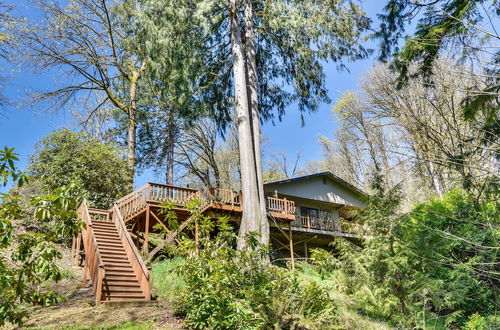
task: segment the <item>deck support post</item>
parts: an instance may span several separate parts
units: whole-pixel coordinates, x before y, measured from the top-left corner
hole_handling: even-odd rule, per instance
[[[293,270],[295,269],[294,254],[293,241],[292,232],[291,223],[289,223],[289,237],[290,249],[291,265],[291,269]]]
[[[149,247],[148,249],[149,239],[149,229],[150,211],[150,207],[148,204],[146,211],[146,215],[145,232],[145,236],[143,248],[144,253],[148,253]]]
[[[304,241],[304,246],[305,258],[308,259],[308,250],[307,241]]]

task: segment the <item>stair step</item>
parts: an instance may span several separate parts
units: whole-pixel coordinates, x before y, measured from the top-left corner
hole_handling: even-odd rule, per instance
[[[134,274],[134,272],[131,266],[124,267],[110,266],[105,265],[105,268],[106,272],[110,272],[113,274],[123,275],[126,274]]]
[[[101,258],[102,256],[103,261],[107,261],[114,262],[112,261],[123,262],[128,262],[128,259],[126,255],[124,253],[123,257],[122,255],[116,256],[118,255],[108,255],[104,253],[101,253]]]
[[[123,248],[121,249],[114,249],[102,248],[100,249],[101,255],[102,255],[112,258],[116,257],[120,258],[122,257],[127,258],[127,256]]]
[[[103,260],[105,266],[110,267],[131,268],[131,266],[129,262],[127,261],[115,261]]]
[[[120,302],[139,301],[146,301],[145,297],[142,295],[127,295],[119,294],[121,295],[106,296],[102,297],[102,301]]]
[[[111,234],[118,235],[118,231],[115,229],[116,230],[108,229],[95,228],[94,231],[97,235],[97,233],[107,234]]]
[[[135,278],[127,281],[128,280],[113,280],[107,279],[105,278],[103,282],[105,286],[110,287],[140,287],[137,280]]]
[[[119,235],[115,233],[116,234],[112,234],[97,232],[98,231],[94,232],[94,235],[97,237],[107,238],[120,239],[120,237]]]
[[[102,250],[106,250],[110,252],[110,253],[114,253],[118,252],[125,253],[125,252],[122,245],[121,244],[119,248],[110,246],[108,247],[103,247]]]
[[[133,294],[142,295],[142,291],[139,286],[134,287],[118,286],[103,286],[103,294],[113,296],[111,295],[124,294]]]
[[[114,272],[112,273],[106,273],[104,279],[107,281],[111,281],[128,282],[132,282],[137,283],[137,280],[134,274],[123,274]]]
[[[112,237],[100,236],[96,236],[97,241],[100,242],[105,243],[109,243],[122,244],[121,240],[117,237]]]
[[[144,298],[144,296],[142,293],[126,292],[103,292],[103,296],[104,296],[107,298]]]
[[[103,230],[115,230],[116,232],[117,228],[116,225],[112,223],[108,225],[102,224],[97,224],[93,223],[92,226],[94,229]]]
[[[113,225],[114,227],[115,223],[111,221],[92,221],[93,226],[94,225],[103,226],[109,226]]]
[[[119,248],[123,251],[123,246],[121,242],[121,241],[108,241],[100,239],[98,239],[97,242],[99,247],[102,246],[107,246]]]

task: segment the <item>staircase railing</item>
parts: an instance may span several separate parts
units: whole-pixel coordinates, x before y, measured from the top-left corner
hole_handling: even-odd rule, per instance
[[[92,284],[93,292],[95,293],[96,301],[96,305],[100,304],[101,300],[103,281],[105,274],[105,268],[97,245],[97,241],[94,233],[88,207],[85,202],[82,202],[78,209],[79,218],[85,223],[85,227],[82,231],[82,237],[85,254],[85,261],[82,279],[82,285],[84,288],[87,284],[87,272],[90,278]]]
[[[139,211],[143,210],[147,203],[149,196],[149,189],[150,187],[148,183],[140,188],[128,194],[115,202],[115,205],[117,205],[123,218],[127,219],[134,214]]]
[[[123,217],[116,203],[112,209],[113,214],[112,219],[116,227],[127,257],[130,262],[135,275],[140,285],[141,290],[147,301],[151,300],[151,278],[152,280],[151,268],[145,265],[140,254],[132,240],[123,220]]]

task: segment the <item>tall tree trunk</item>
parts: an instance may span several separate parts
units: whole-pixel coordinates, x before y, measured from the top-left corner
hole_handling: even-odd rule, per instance
[[[136,142],[137,112],[137,84],[138,78],[134,74],[130,82],[130,87],[129,91],[130,95],[130,102],[128,110],[128,135],[127,139],[128,157],[128,163],[130,174],[130,183],[131,189],[133,187],[135,172],[135,162]]]
[[[175,120],[174,112],[171,108],[168,115],[168,125],[167,140],[166,171],[166,183],[173,185],[174,181],[174,158],[177,128]]]
[[[251,115],[253,146],[255,162],[256,178],[256,183],[260,207],[259,222],[260,220],[261,243],[269,244],[269,223],[267,218],[266,205],[266,199],[264,193],[262,167],[260,137],[260,120],[258,102],[257,79],[256,51],[255,42],[255,29],[253,21],[252,0],[245,0],[245,7],[244,14],[245,18],[246,54],[247,86],[248,98],[248,102]]]
[[[256,174],[250,114],[248,104],[248,98],[246,84],[246,78],[245,65],[240,30],[240,24],[238,14],[237,0],[230,0],[230,6],[231,40],[232,44],[234,87],[234,104],[237,117],[238,137],[239,141],[241,176],[241,183],[243,208],[242,217],[239,234],[238,247],[240,249],[246,248],[245,238],[249,233],[254,232],[260,233],[261,229],[259,216],[260,212],[260,206],[258,193],[256,184],[257,180]]]

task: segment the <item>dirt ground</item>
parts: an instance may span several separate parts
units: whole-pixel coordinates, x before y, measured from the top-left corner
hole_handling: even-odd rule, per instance
[[[96,307],[94,295],[90,289],[82,289],[80,285],[81,273],[81,268],[70,263],[68,256],[64,256],[61,267],[66,277],[54,286],[61,298],[59,305],[47,307],[34,307],[30,309],[29,316],[25,321],[22,328],[51,329],[178,329],[183,328],[182,320],[174,316],[167,302],[153,302],[145,306],[109,306],[101,305]]]

